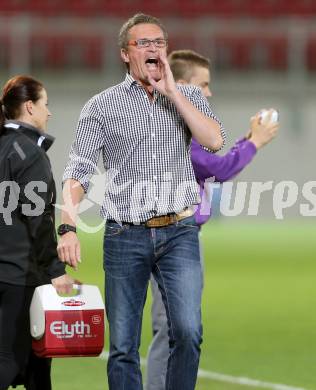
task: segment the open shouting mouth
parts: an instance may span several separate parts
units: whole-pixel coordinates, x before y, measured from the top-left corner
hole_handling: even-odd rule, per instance
[[[153,71],[154,69],[154,71],[159,69],[159,63],[158,58],[152,57],[148,58],[145,62],[146,66],[148,70]]]

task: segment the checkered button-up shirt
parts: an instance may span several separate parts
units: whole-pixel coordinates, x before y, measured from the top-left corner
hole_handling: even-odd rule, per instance
[[[71,148],[69,160],[64,173],[63,180],[72,178],[80,182],[86,192],[88,188],[90,179],[95,170],[101,152],[106,173],[106,187],[101,212],[104,218],[127,222],[143,222],[153,217],[179,211],[200,201],[198,188],[190,158],[190,149],[191,133],[174,105],[167,97],[155,91],[154,100],[150,101],[143,87],[134,80],[128,73],[123,82],[104,91],[90,99],[82,110],[77,128],[75,140]],[[178,88],[191,103],[207,116],[219,121],[212,112],[207,101],[202,95],[199,88],[192,86],[178,86]]]

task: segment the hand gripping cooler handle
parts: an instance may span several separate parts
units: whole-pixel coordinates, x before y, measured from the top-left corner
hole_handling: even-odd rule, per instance
[[[73,290],[79,291],[77,292],[79,293],[75,295],[78,295],[82,294],[82,286],[83,286],[82,284],[78,284],[74,283],[73,286]]]
[[[88,286],[85,287],[84,285],[74,283],[73,286],[71,293],[67,294],[59,295],[59,294],[52,284],[48,284],[39,288],[43,289],[42,294],[49,295],[50,295],[50,299],[52,298],[59,301],[61,303],[66,299],[79,296],[85,294]]]

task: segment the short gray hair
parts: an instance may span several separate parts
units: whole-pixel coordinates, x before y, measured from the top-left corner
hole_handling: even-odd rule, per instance
[[[136,14],[124,23],[120,30],[118,38],[118,43],[120,48],[122,49],[126,49],[127,47],[129,30],[136,25],[141,24],[154,24],[158,26],[163,32],[164,37],[167,41],[168,35],[167,31],[165,27],[159,19],[153,16],[144,14],[143,13],[139,13],[137,14]]]

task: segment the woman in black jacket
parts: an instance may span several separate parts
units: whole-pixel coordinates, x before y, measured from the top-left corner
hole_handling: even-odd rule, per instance
[[[49,360],[31,358],[31,340],[29,324],[29,308],[35,286],[51,282],[60,293],[70,292],[74,280],[65,273],[64,264],[59,261],[56,249],[57,244],[54,221],[54,206],[56,195],[55,185],[47,152],[54,139],[45,133],[50,113],[48,107],[47,94],[42,83],[28,76],[16,76],[5,84],[0,102],[0,390],[7,389],[14,381],[17,375],[26,371],[27,365],[35,365],[31,374],[32,378],[28,377],[26,389],[47,390],[51,389],[49,367],[45,378],[43,366],[50,367]]]

